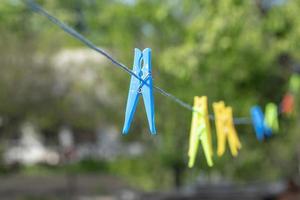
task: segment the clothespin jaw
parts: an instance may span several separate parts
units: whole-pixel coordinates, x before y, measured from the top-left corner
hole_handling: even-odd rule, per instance
[[[224,114],[225,109],[225,105],[223,101],[221,101],[219,102],[213,103],[213,108],[215,116],[215,121],[217,137],[218,146],[217,149],[217,154],[219,157],[223,155],[225,153],[226,137],[226,133],[224,132],[225,118],[226,117]]]
[[[256,136],[259,141],[263,141],[265,137],[267,137],[271,136],[272,133],[270,128],[269,127],[265,125],[264,120],[264,115],[261,108],[258,106],[253,106],[251,109],[251,116],[253,124],[256,134]]]
[[[227,122],[228,136],[228,140],[231,153],[233,156],[237,156],[239,148],[240,150],[242,146],[237,134],[236,130],[234,126],[233,115],[232,107],[229,107],[229,106],[225,108],[225,110],[227,117]]]
[[[278,109],[276,104],[272,103],[268,103],[265,108],[265,117],[264,122],[267,127],[271,127],[270,128],[272,132],[277,133],[279,130],[278,113]]]
[[[211,166],[213,165],[212,156],[212,147],[210,129],[208,113],[207,102],[207,97],[199,97],[195,96],[194,99],[194,104],[193,108],[194,108],[192,119],[192,123],[191,128],[189,144],[189,152],[188,150],[189,161],[188,165],[190,168],[194,166],[200,140],[202,145],[208,165]]]
[[[213,166],[213,159],[212,161],[213,151],[212,142],[210,125],[208,109],[208,100],[206,96],[202,96],[200,100],[201,102],[201,107],[203,110],[202,114],[203,113],[202,117],[204,121],[205,125],[205,127],[203,131],[200,135],[200,138],[205,155],[208,166]]]
[[[263,114],[259,106],[255,106],[251,108],[251,114],[253,125],[255,130],[256,136],[259,141],[262,141],[264,138],[264,131],[263,118]]]
[[[150,132],[154,135],[156,134],[155,121],[154,99],[153,92],[153,84],[152,73],[151,54],[151,49],[147,48],[143,50],[143,58],[144,66],[142,69],[142,78],[146,83],[148,85],[144,85],[141,83],[143,85],[141,91],[142,93],[145,108],[149,126],[150,130]]]
[[[189,148],[188,152],[189,160],[188,166],[190,167],[190,168],[194,166],[195,161],[198,149],[199,144],[198,131],[199,124],[201,123],[200,117],[201,117],[199,113],[198,114],[199,106],[199,97],[195,96],[194,99],[194,103],[193,107],[195,111],[193,111],[192,118],[191,129],[190,133]]]
[[[131,76],[131,78],[128,96],[125,115],[125,120],[123,130],[123,134],[127,134],[128,132],[135,113],[139,97],[142,94],[146,111],[149,126],[151,134],[156,134],[154,108],[153,85],[152,78],[151,53],[151,49],[149,48],[144,49],[142,53],[139,49],[135,48],[135,52],[133,68],[132,72],[137,76]],[[136,77],[138,77],[142,80],[140,80]],[[142,64],[143,62],[143,66],[141,66]]]

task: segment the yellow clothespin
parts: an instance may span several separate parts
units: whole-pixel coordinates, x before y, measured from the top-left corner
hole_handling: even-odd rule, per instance
[[[207,162],[209,166],[213,166],[212,156],[213,152],[212,149],[212,145],[210,127],[208,111],[207,102],[207,97],[205,96],[201,97],[195,96],[194,99],[194,104],[193,108],[194,110],[192,118],[192,122],[190,135],[189,146],[188,157],[189,155],[189,161],[188,165],[190,168],[194,166],[199,144],[199,140],[201,142]]]
[[[215,121],[217,134],[218,146],[217,153],[219,157],[223,155],[225,151],[226,139],[227,137],[229,145],[229,146],[231,153],[233,156],[237,156],[238,152],[238,151],[241,147],[241,144],[234,126],[232,108],[230,107],[225,107],[225,105],[223,101],[217,103],[213,103],[213,107],[215,115]]]

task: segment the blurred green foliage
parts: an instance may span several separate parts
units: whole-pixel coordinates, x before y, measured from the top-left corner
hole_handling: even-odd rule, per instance
[[[96,44],[106,49],[127,66],[132,66],[134,48],[152,47],[153,76],[155,84],[191,104],[194,95],[208,95],[210,106],[213,101],[223,100],[234,109],[234,116],[249,116],[249,110],[252,105],[257,104],[264,106],[267,102],[272,101],[278,104],[287,88],[289,78],[292,72],[290,65],[300,61],[300,50],[300,1],[284,1],[280,4],[269,5],[267,9],[256,1],[229,0],[225,1],[193,0],[188,1],[172,0],[161,1],[157,0],[134,0],[130,1],[120,0],[78,0],[54,1],[39,0],[41,4],[54,15],[73,27]],[[53,85],[56,81],[52,67],[48,59],[59,50],[67,48],[85,48],[85,47],[40,16],[35,14],[20,1],[14,0],[3,0],[0,5],[0,71],[0,114],[5,119],[2,132],[6,134],[14,131],[18,124],[26,120],[32,120],[43,129],[54,132],[63,124],[67,124],[76,130],[94,130],[97,125],[107,123],[116,125],[121,131],[123,120],[123,112],[128,92],[129,76],[106,62],[93,71],[103,77],[94,84],[106,83],[113,105],[97,101],[93,87],[83,87],[80,82],[70,82],[67,91],[59,95],[51,93]],[[233,158],[228,154],[220,159],[215,156],[215,167],[208,168],[200,151],[195,169],[186,169],[188,137],[191,117],[191,113],[156,92],[155,96],[158,136],[152,138],[148,132],[143,106],[139,105],[132,126],[130,135],[123,140],[127,141],[134,140],[143,143],[149,151],[143,157],[131,160],[123,157],[110,166],[113,171],[140,186],[149,189],[169,187],[172,182],[189,182],[201,174],[210,178],[219,176],[241,181],[250,180],[276,180],[297,175],[300,156],[299,114],[289,119],[281,119],[281,133],[263,143],[257,142],[251,125],[237,127],[243,146],[238,158]],[[85,109],[79,109],[74,102],[74,93],[84,96]],[[37,55],[42,56],[42,61],[38,62],[34,59]],[[214,147],[216,143],[214,134]]]

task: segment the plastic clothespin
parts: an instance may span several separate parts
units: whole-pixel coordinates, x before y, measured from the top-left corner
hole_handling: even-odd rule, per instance
[[[287,93],[283,98],[283,99],[281,103],[281,112],[289,116],[290,115],[293,113],[294,107],[294,95],[291,93]]]
[[[231,153],[233,156],[237,156],[238,152],[238,151],[242,146],[238,137],[236,130],[234,126],[233,117],[233,112],[231,107],[225,107],[225,105],[223,101],[219,101],[221,102],[213,103],[213,108],[215,115],[215,119],[217,135],[218,143],[218,148],[217,153],[219,157],[223,155],[225,153],[226,139],[228,140],[229,146]]]
[[[278,109],[276,104],[272,103],[268,103],[265,108],[265,115],[264,122],[267,127],[270,127],[273,133],[277,133],[279,130],[278,113]]]
[[[127,134],[129,130],[137,105],[140,95],[143,95],[144,104],[146,111],[149,126],[151,134],[156,135],[155,120],[154,108],[153,85],[152,77],[151,54],[151,49],[147,48],[142,51],[136,48],[135,47],[135,52],[133,68],[132,72],[138,76],[136,77],[132,75],[131,78],[128,96],[126,109],[125,116],[125,120],[123,130],[123,134]],[[139,80],[138,77],[143,80],[143,81]],[[143,67],[142,65],[143,62]]]
[[[259,141],[263,141],[265,137],[267,137],[271,136],[272,133],[270,128],[264,123],[264,115],[261,108],[260,107],[256,105],[251,108],[251,116],[253,124],[255,130],[256,136]]]
[[[207,101],[207,97],[205,96],[201,97],[195,96],[194,99],[194,104],[193,109],[194,109],[192,117],[192,121],[190,134],[189,147],[188,155],[189,157],[189,161],[188,165],[190,168],[194,166],[195,161],[198,150],[199,143],[201,140],[201,142],[207,162],[209,166],[213,166],[213,162],[212,157],[213,153],[212,148],[212,144],[210,126],[208,112]]]

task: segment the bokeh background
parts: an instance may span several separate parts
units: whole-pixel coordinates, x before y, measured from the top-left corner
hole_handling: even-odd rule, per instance
[[[227,149],[226,155],[220,158],[214,155],[215,164],[211,169],[207,165],[201,147],[194,168],[187,169],[187,147],[192,113],[162,95],[155,93],[157,136],[150,135],[143,105],[141,99],[128,136],[121,136],[130,77],[99,54],[91,50],[27,7],[24,0],[1,0],[0,7],[0,199],[41,200],[80,199],[84,200],[147,199],[300,199],[298,185],[300,162],[300,134],[299,99],[292,116],[280,118],[280,133],[264,142],[257,142],[252,125],[240,125],[236,127],[243,146],[237,158],[233,158]],[[212,113],[212,103],[221,100],[232,106],[236,117],[250,117],[250,108],[255,104],[264,105],[271,101],[279,105],[288,88],[288,81],[291,75],[300,71],[300,0],[191,0],[187,1],[173,0],[48,0],[36,1],[52,14],[104,49],[127,66],[132,67],[135,47],[142,49],[148,47],[152,49],[152,57],[154,84],[191,104],[195,95],[208,95],[210,113]],[[216,149],[215,125],[211,122],[214,148]]]

